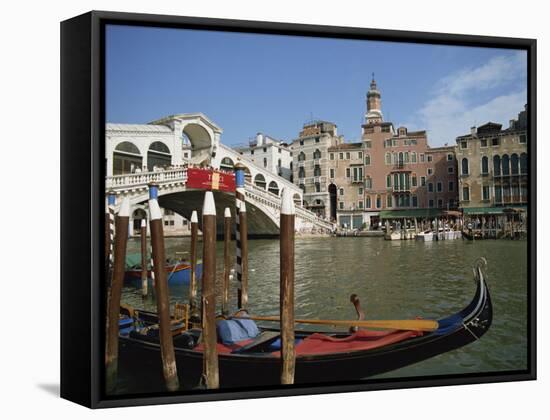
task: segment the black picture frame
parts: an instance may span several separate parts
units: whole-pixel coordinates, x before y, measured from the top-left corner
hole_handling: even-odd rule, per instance
[[[141,14],[92,11],[61,23],[61,397],[92,408],[158,404],[358,391],[528,380],[536,380],[536,120],[536,40],[511,38],[310,25]],[[528,234],[528,366],[527,370],[487,374],[466,374],[431,377],[378,380],[373,382],[327,384],[311,387],[297,386],[275,387],[268,389],[227,390],[115,397],[107,397],[102,388],[103,369],[104,327],[103,277],[102,263],[103,247],[105,164],[105,76],[104,71],[105,49],[104,28],[108,23],[160,27],[216,30],[222,31],[370,40],[519,49],[527,51],[528,63],[528,126],[529,185],[530,191],[528,213],[531,227]]]

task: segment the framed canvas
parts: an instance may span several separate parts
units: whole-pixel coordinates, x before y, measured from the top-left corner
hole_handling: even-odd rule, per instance
[[[526,380],[536,379],[536,229],[536,40],[92,11],[61,23],[61,266],[61,397],[92,408]]]

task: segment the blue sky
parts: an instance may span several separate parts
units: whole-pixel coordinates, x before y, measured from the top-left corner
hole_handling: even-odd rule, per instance
[[[527,74],[526,52],[510,50],[284,36],[247,34],[160,28],[108,26],[106,39],[107,121],[121,123],[145,123],[169,114],[203,112],[223,129],[222,142],[232,145],[245,142],[259,131],[284,140],[295,139],[304,122],[312,118],[334,121],[347,141],[358,141],[365,110],[365,97],[373,71],[382,95],[382,109],[385,120],[414,129],[426,129],[431,146],[454,143],[455,136],[467,133],[471,125],[480,125],[490,120],[508,125],[508,119],[515,118],[526,102]]]

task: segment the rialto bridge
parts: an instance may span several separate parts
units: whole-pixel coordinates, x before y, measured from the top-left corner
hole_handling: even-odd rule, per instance
[[[333,230],[334,225],[302,207],[302,192],[300,188],[287,180],[260,167],[219,141],[223,130],[202,114],[180,114],[154,121],[148,124],[106,124],[106,164],[107,170],[106,191],[114,191],[119,204],[124,196],[129,196],[133,210],[142,209],[136,214],[147,215],[148,185],[155,182],[159,187],[159,203],[163,208],[171,210],[189,219],[193,210],[201,212],[204,190],[187,187],[188,176],[187,166],[211,167],[231,172],[237,162],[245,167],[245,188],[250,236],[278,236],[279,228],[280,195],[283,188],[293,191],[296,204],[296,230],[306,233],[327,232]],[[229,207],[234,217],[235,209],[235,193],[214,191],[218,217],[218,228],[221,233],[224,207]]]

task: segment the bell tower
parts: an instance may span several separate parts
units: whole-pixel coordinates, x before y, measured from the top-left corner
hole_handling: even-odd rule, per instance
[[[367,93],[367,112],[365,116],[366,122],[368,124],[372,124],[381,123],[383,120],[383,115],[381,111],[381,96],[380,92],[377,88],[376,82],[374,78],[374,74],[373,72],[369,90]]]

